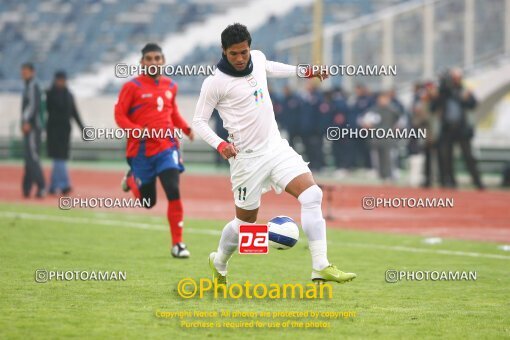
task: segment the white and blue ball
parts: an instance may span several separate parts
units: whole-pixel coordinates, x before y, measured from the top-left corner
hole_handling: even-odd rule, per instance
[[[279,250],[283,250],[291,248],[296,244],[299,238],[299,229],[297,225],[292,218],[285,216],[278,216],[268,221],[269,245],[274,248]]]

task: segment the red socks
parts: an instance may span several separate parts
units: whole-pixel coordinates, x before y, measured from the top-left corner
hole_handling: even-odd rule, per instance
[[[135,181],[135,179],[134,175],[131,174],[127,179],[127,184],[131,191],[135,197],[136,198],[140,200],[141,198],[141,194],[137,185]]]
[[[182,242],[183,226],[183,206],[181,200],[177,199],[168,201],[167,216],[169,222],[172,239],[172,245]],[[127,178],[127,183],[132,192],[137,199],[141,199],[141,194],[139,189],[136,183],[133,174]]]
[[[172,237],[172,245],[175,245],[177,243],[182,242],[183,226],[183,208],[181,200],[177,199],[178,200],[172,200],[168,201],[167,217],[170,225],[170,229]]]

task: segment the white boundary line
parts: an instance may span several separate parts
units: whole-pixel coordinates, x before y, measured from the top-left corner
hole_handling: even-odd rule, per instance
[[[19,218],[33,220],[41,220],[70,223],[75,224],[90,224],[110,226],[116,226],[133,228],[158,231],[166,231],[166,228],[162,228],[154,224],[132,222],[121,220],[116,221],[112,220],[98,219],[78,217],[72,217],[49,215],[18,212],[0,211],[0,217]],[[328,244],[350,247],[366,248],[405,252],[420,253],[425,253],[458,256],[495,259],[510,260],[510,256],[472,252],[457,251],[442,249],[430,249],[399,246],[390,246],[374,244],[341,242],[328,242]],[[209,229],[202,229],[186,228],[186,232],[198,234],[215,235],[220,235],[222,231]]]
[[[501,255],[495,254],[491,254],[459,251],[442,249],[431,249],[419,248],[400,246],[390,246],[374,244],[354,243],[335,242],[334,244],[337,244],[349,247],[353,247],[368,248],[386,250],[407,252],[420,253],[426,253],[448,255],[460,256],[471,257],[486,258],[497,259],[510,260],[510,256]]]
[[[110,226],[116,226],[158,231],[166,231],[167,229],[154,224],[131,222],[123,220],[111,220],[76,217],[72,217],[49,215],[37,214],[0,211],[0,217],[10,217],[12,218],[19,217],[23,219],[52,221],[76,224],[92,224]],[[211,235],[221,235],[221,231],[208,229],[200,229],[186,228],[186,232]]]

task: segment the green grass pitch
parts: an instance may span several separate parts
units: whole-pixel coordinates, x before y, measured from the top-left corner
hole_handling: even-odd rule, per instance
[[[333,298],[320,300],[280,299],[213,299],[210,294],[201,299],[182,299],[176,292],[177,282],[183,278],[210,278],[206,258],[216,247],[224,221],[186,220],[185,239],[193,255],[189,260],[175,260],[170,257],[168,243],[170,238],[165,218],[159,217],[87,210],[60,211],[55,208],[0,204],[1,225],[0,230],[0,338],[62,338],[66,337],[121,338],[181,338],[266,339],[270,337],[289,339],[304,336],[308,339],[371,338],[483,338],[490,339],[510,337],[510,296],[509,281],[510,255],[491,243],[445,240],[442,244],[430,245],[424,244],[421,237],[328,229],[329,257],[340,269],[357,272],[358,278],[351,283],[334,285]],[[353,311],[357,316],[330,320],[330,328],[322,329],[289,328],[285,329],[262,328],[222,329],[181,328],[179,319],[162,319],[155,316],[156,311],[195,311],[255,311],[264,312],[287,311]],[[310,257],[303,234],[301,240],[292,250],[272,251],[267,255],[235,255],[230,263],[230,283],[309,283]],[[126,271],[127,281],[54,281],[36,284],[34,274],[36,269]],[[477,271],[477,281],[405,281],[394,283],[385,283],[385,273],[387,269],[416,270]],[[230,319],[226,321],[249,321],[253,319]]]

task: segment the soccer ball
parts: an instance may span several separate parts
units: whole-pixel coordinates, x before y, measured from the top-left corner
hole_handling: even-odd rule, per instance
[[[268,221],[269,245],[274,248],[279,250],[283,250],[291,248],[296,244],[299,238],[299,229],[297,225],[294,220],[289,217],[285,216],[278,216]]]

